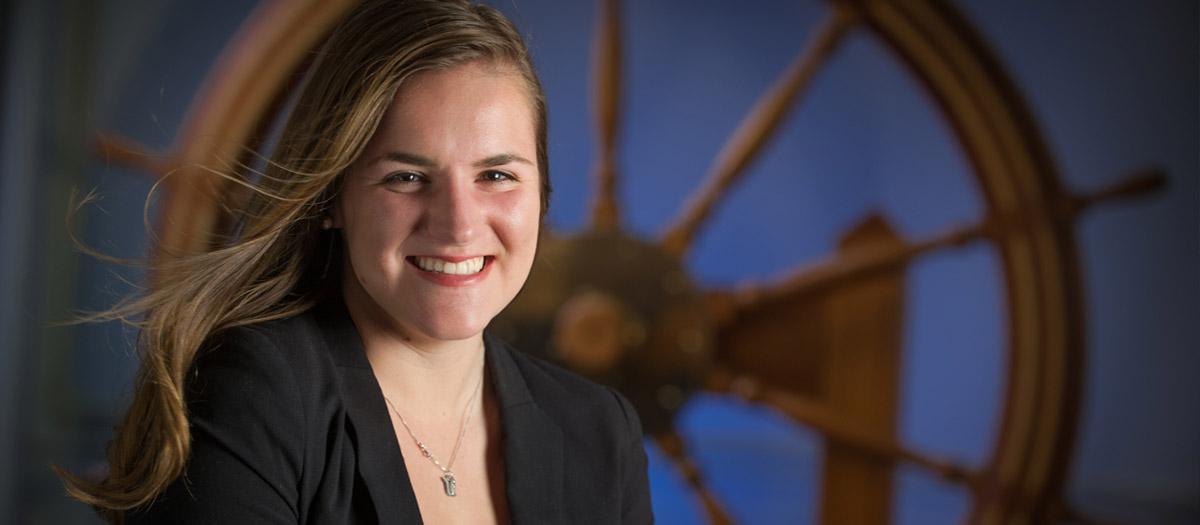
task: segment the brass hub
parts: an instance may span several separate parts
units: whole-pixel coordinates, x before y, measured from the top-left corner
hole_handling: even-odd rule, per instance
[[[591,231],[564,238],[543,237],[531,277],[514,302],[491,324],[491,331],[520,349],[545,358],[624,392],[640,412],[647,432],[669,428],[672,416],[701,382],[711,367],[715,336],[702,295],[677,259],[658,246],[621,233]]]

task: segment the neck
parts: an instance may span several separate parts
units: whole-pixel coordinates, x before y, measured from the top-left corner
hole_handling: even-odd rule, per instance
[[[484,372],[484,346],[482,333],[460,340],[441,340],[421,336],[393,321],[377,305],[373,308],[352,297],[353,291],[347,290],[345,300],[347,308],[361,338],[366,356],[385,396],[406,412],[405,416],[417,419],[449,417],[457,417],[474,392]]]
[[[435,345],[414,345],[409,341],[397,340],[381,334],[374,337],[364,335],[364,350],[385,395],[398,405],[409,406],[415,405],[432,408],[442,415],[458,412],[473,394],[484,371],[484,349],[481,337]]]

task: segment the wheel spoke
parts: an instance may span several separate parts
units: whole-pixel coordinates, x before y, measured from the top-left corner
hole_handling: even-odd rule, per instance
[[[852,421],[840,416],[819,403],[779,388],[772,387],[747,374],[736,374],[720,368],[713,372],[706,386],[707,390],[730,394],[749,402],[767,405],[779,410],[794,420],[821,433],[826,439],[887,461],[902,461],[924,468],[947,482],[974,486],[981,477],[979,473],[967,467],[906,448],[892,440],[881,438],[876,434],[861,428]]]
[[[855,13],[847,3],[835,3],[831,14],[817,32],[815,37],[797,57],[782,76],[757,103],[723,147],[698,194],[693,197],[685,210],[663,236],[661,243],[668,252],[681,256],[689,249],[694,237],[717,204],[745,171],[777,129],[783,119],[820,68],[832,54],[856,19]]]
[[[669,431],[654,435],[655,442],[664,453],[671,461],[700,499],[712,525],[728,525],[733,523],[730,517],[716,498],[706,487],[701,472],[692,459],[688,456],[683,438],[673,431]]]
[[[799,267],[783,278],[771,283],[745,286],[730,290],[711,290],[706,297],[718,325],[728,325],[735,322],[744,313],[787,298],[811,294],[859,280],[889,269],[904,265],[926,253],[965,246],[981,239],[991,238],[1026,227],[1022,217],[993,218],[976,223],[957,226],[920,240],[899,245],[882,245],[834,255],[826,259]],[[1132,173],[1112,185],[1069,197],[1060,210],[1065,215],[1075,215],[1099,203],[1135,198],[1159,190],[1165,183],[1165,175],[1158,169],[1143,169]]]
[[[1095,190],[1069,196],[1062,212],[1070,216],[1078,214],[1094,205],[1110,201],[1124,200],[1138,197],[1155,192],[1163,188],[1166,183],[1166,175],[1162,169],[1155,167],[1148,167],[1131,172],[1115,183],[1111,185]]]
[[[134,169],[157,178],[168,172],[176,166],[177,162],[169,156],[152,152],[150,149],[127,138],[121,136],[109,134],[99,134],[94,140],[92,149],[95,156],[107,162]]]
[[[1117,522],[1099,518],[1089,515],[1074,508],[1064,502],[1060,502],[1062,509],[1059,518],[1056,522],[1067,523],[1075,525],[1117,525]]]
[[[596,198],[593,204],[591,218],[593,228],[604,230],[614,230],[619,227],[620,219],[619,201],[617,196],[616,147],[621,85],[620,5],[618,0],[603,0],[600,4],[601,14],[594,44],[594,107],[597,129],[598,145],[595,171],[596,189]]]
[[[800,267],[785,277],[773,283],[747,286],[732,290],[716,290],[708,292],[708,298],[719,324],[734,323],[740,315],[774,302],[826,290],[900,266],[925,253],[948,248],[962,246],[990,235],[992,231],[988,221],[960,226],[918,241],[899,244],[880,244],[837,254],[827,259]]]

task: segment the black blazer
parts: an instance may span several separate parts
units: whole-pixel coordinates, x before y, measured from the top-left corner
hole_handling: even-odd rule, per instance
[[[186,394],[193,447],[184,473],[153,504],[126,514],[127,523],[400,524],[422,523],[419,511],[381,390],[363,351],[361,340],[340,298],[293,318],[226,330],[214,337],[199,355],[188,377]],[[501,408],[508,504],[513,523],[568,523],[579,524],[652,523],[652,518],[640,421],[630,403],[615,391],[515,350],[485,333],[485,359]]]

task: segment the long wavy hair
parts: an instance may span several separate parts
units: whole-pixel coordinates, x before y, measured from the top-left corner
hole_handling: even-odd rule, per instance
[[[184,394],[186,374],[205,340],[222,329],[297,315],[340,286],[340,241],[334,230],[322,230],[320,226],[340,188],[341,174],[359,157],[403,81],[420,72],[445,69],[480,60],[511,69],[525,81],[534,115],[543,217],[547,208],[550,190],[546,144],[546,112],[544,95],[524,43],[514,26],[497,10],[459,0],[368,0],[356,8],[335,28],[313,62],[279,140],[248,205],[238,216],[240,235],[228,245],[206,253],[156,262],[154,288],[92,318],[96,320],[119,320],[136,327],[141,364],[135,380],[135,395],[108,448],[108,472],[102,480],[90,480],[56,468],[71,496],[94,507],[108,522],[122,523],[125,511],[149,504],[181,474],[189,456],[191,441]]]

